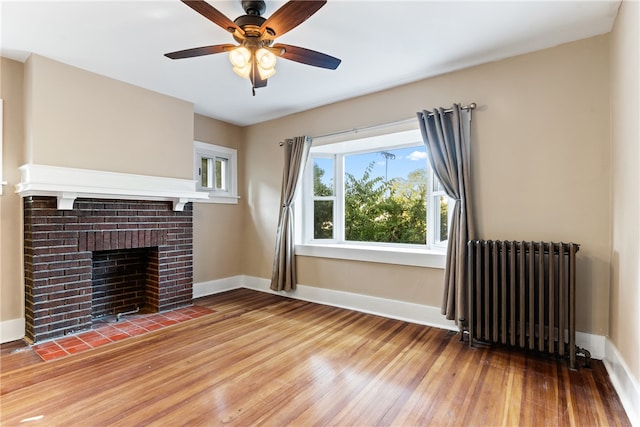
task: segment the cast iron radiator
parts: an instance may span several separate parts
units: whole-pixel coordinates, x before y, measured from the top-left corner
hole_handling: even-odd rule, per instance
[[[576,254],[580,245],[571,243],[528,242],[475,240],[468,242],[469,343],[494,343],[551,353],[565,357],[568,353],[571,369],[575,369],[577,353],[585,355],[588,365],[589,353],[577,347],[575,341]]]

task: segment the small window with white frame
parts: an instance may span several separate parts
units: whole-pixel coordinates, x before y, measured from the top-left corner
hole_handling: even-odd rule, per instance
[[[209,198],[202,201],[216,203],[237,204],[238,197],[237,188],[237,150],[232,148],[194,141],[194,176],[197,191],[208,192]]]
[[[303,238],[301,243],[315,245],[359,245],[365,247],[400,247],[442,251],[446,248],[450,215],[449,198],[431,169],[419,129],[368,138],[363,138],[312,147],[309,162],[306,168],[301,199],[302,205]]]

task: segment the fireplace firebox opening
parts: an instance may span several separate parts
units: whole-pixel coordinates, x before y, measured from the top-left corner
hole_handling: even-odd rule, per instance
[[[157,247],[151,248],[121,249],[92,252],[92,309],[91,313],[92,319],[99,319],[110,316],[114,316],[119,319],[122,314],[140,311],[145,312],[151,311],[151,306],[146,298],[147,282],[157,280],[158,275],[154,268],[157,264],[157,258],[158,254]]]

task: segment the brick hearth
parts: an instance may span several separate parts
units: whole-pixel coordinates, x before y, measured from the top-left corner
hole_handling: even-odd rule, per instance
[[[34,342],[62,336],[91,328],[93,307],[92,264],[95,252],[98,266],[103,258],[104,251],[112,251],[112,257],[131,258],[123,255],[126,249],[150,248],[142,258],[146,260],[143,303],[147,311],[162,312],[192,304],[193,269],[192,264],[192,206],[189,202],[182,211],[173,211],[171,202],[94,199],[76,199],[73,210],[58,210],[56,197],[30,196],[24,199],[25,310],[27,339]],[[108,301],[111,306],[117,304],[102,296],[94,300]]]

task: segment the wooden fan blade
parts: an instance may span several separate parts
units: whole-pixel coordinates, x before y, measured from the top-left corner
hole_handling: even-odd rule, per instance
[[[309,0],[299,1],[291,0],[277,10],[261,25],[260,30],[261,35],[268,27],[279,37],[302,23],[319,10],[326,2],[326,0]]]
[[[279,56],[285,59],[313,66],[334,70],[340,65],[341,60],[326,54],[300,47],[286,44],[273,44],[273,49],[281,50]]]
[[[182,2],[212,22],[224,29],[232,33],[237,31],[244,36],[244,31],[237,25],[223,14],[205,1],[199,0],[182,0]]]
[[[232,44],[221,44],[217,45],[207,46],[182,50],[165,54],[165,56],[171,59],[179,59],[188,58],[206,55],[215,54],[223,52],[228,51],[236,46]]]

